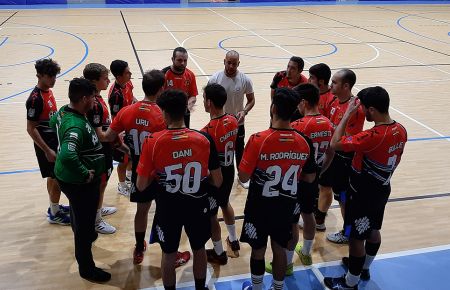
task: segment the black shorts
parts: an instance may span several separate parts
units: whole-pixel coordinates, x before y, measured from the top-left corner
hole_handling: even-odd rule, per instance
[[[54,169],[55,163],[53,162],[49,162],[46,156],[45,157],[45,152],[38,146],[34,143],[34,146],[37,159],[41,174],[42,178],[48,178],[46,177],[55,178]],[[57,140],[45,140],[45,141],[50,148],[56,152],[57,152]]]
[[[173,253],[177,251],[179,246],[183,226],[186,233],[193,251],[203,248],[211,236],[211,222],[209,209],[209,203],[207,198],[197,198],[181,196],[177,193],[176,196],[169,196],[162,197],[163,193],[157,195],[156,204],[157,204],[150,239],[150,243],[159,243],[164,253]]]
[[[345,203],[347,199],[347,193],[349,186],[349,178],[350,176],[352,155],[348,155],[347,153],[342,154],[342,152],[336,152],[332,162],[328,170],[331,170],[333,175],[332,180],[332,188],[335,200],[341,203]]]
[[[102,143],[103,148],[103,152],[105,156],[105,171],[106,182],[108,181],[112,173],[113,169],[113,151],[112,147],[110,143]]]
[[[142,192],[138,190],[136,186],[137,176],[136,170],[138,162],[133,162],[132,167],[131,185],[130,188],[130,200],[131,202],[140,203],[145,203],[153,201],[155,199],[157,191],[162,189],[161,188],[158,184],[156,180],[155,180],[143,191]]]
[[[299,198],[298,198],[300,205],[300,212],[302,213],[309,214],[313,213],[315,208],[317,208],[317,203],[319,192],[318,183],[317,178],[314,182],[316,190],[317,191],[307,193],[303,192],[299,193]]]
[[[270,200],[263,203],[254,203],[247,201],[245,211],[245,215],[240,238],[241,242],[247,243],[254,249],[259,249],[267,246],[268,237],[269,237],[283,248],[286,248],[288,243],[292,238],[292,229],[293,217],[296,201],[294,200],[282,204],[273,202]]]
[[[121,151],[117,149],[113,149],[113,160],[120,163],[128,163],[129,160],[128,155]]]
[[[385,207],[391,191],[390,186],[381,186],[378,181],[371,177],[359,178],[352,178],[349,190],[348,199],[345,206],[346,210],[344,222],[344,234],[348,237],[354,238],[360,240],[368,239],[372,230],[379,230],[381,229],[384,216]]]
[[[220,188],[212,193],[209,198],[210,202],[211,215],[217,215],[219,207],[223,208],[228,205],[230,196],[234,181],[235,176],[235,172],[234,165],[226,167],[221,167],[222,174],[223,178],[223,182]]]
[[[325,172],[322,173],[319,177],[318,183],[320,186],[327,187],[332,187],[333,181],[333,174],[331,165],[330,165]]]

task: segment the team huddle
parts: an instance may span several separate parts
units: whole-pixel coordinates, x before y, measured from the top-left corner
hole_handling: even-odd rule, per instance
[[[116,160],[119,183],[117,191],[137,204],[134,224],[136,244],[133,253],[133,264],[141,264],[148,244],[145,240],[149,211],[154,200],[156,205],[149,243],[159,243],[162,251],[161,268],[164,289],[176,289],[176,268],[186,263],[191,257],[191,252],[178,252],[183,227],[190,243],[193,257],[193,273],[196,290],[205,290],[207,262],[225,265],[229,258],[238,258],[242,241],[251,247],[250,268],[252,278],[241,286],[246,290],[262,290],[264,272],[274,275],[270,289],[283,290],[285,277],[293,274],[293,255],[297,253],[303,265],[311,265],[313,240],[317,231],[326,231],[325,219],[334,197],[339,204],[344,222],[341,230],[327,235],[329,242],[349,244],[349,255],[341,260],[348,270],[343,277],[325,277],[324,282],[329,289],[358,289],[358,281],[371,279],[369,269],[381,244],[381,229],[385,207],[391,191],[390,180],[401,159],[407,138],[406,128],[389,117],[389,96],[386,90],[378,86],[363,89],[354,97],[351,90],[356,82],[356,74],[348,69],[342,69],[331,75],[331,69],[323,62],[309,67],[309,79],[303,75],[304,61],[299,57],[291,57],[286,70],[276,73],[271,84],[270,127],[266,130],[252,134],[245,145],[245,118],[256,102],[251,79],[239,70],[239,53],[233,50],[227,52],[224,61],[224,69],[215,73],[203,89],[203,105],[211,120],[200,130],[190,129],[190,115],[197,100],[198,92],[194,73],[187,68],[188,52],[179,46],[173,52],[171,65],[161,70],[149,70],[143,75],[142,86],[145,96],[140,102],[134,97],[130,70],[125,60],[112,61],[109,69],[98,63],[87,64],[83,71],[83,77],[70,80],[68,92],[70,102],[58,110],[52,90],[61,67],[50,58],[36,61],[38,83],[27,101],[27,130],[33,141],[42,177],[46,178],[50,202],[46,219],[53,224],[71,225],[75,239],[75,254],[81,277],[96,282],[105,282],[111,279],[111,274],[95,266],[91,248],[99,233],[112,234],[117,230],[102,217],[115,213],[117,208],[103,206],[104,193]],[[240,238],[236,231],[234,211],[229,199],[237,173],[239,185],[248,190]],[[218,215],[220,207],[228,234],[224,250]],[[109,71],[116,77],[105,102],[100,93],[109,87]],[[272,261],[264,261],[269,236],[273,255]],[[59,205],[61,191],[67,196],[70,206]],[[371,129],[363,130],[365,120],[376,124]],[[210,238],[214,248],[204,249]],[[303,233],[303,241],[299,243],[300,228]]]

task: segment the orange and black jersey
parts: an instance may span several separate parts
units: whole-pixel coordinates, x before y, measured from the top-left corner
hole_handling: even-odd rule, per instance
[[[272,82],[270,86],[271,89],[281,88],[283,87],[292,88],[300,84],[304,83],[308,83],[308,79],[302,74],[300,79],[298,83],[294,84],[291,84],[288,80],[286,71],[279,71],[281,72],[277,72],[273,78]]]
[[[133,87],[131,81],[128,81],[123,88],[116,82],[111,86],[108,97],[108,101],[111,112],[112,117],[114,118],[122,108],[132,104],[134,99],[132,91]]]
[[[314,154],[315,160],[318,166],[321,167],[324,159],[325,153],[329,147],[334,130],[332,123],[323,115],[318,114],[316,115],[308,115],[298,120],[291,123],[291,127],[302,133],[310,139],[312,143],[314,150]]]
[[[105,131],[107,130],[111,123],[111,120],[107,105],[102,97],[103,96],[97,95],[99,96],[95,96],[95,100],[93,108],[91,110],[90,109],[86,115],[91,125],[95,128],[102,127],[102,130]]]
[[[162,187],[162,194],[178,194],[195,198],[203,197],[207,195],[207,186],[209,170],[214,170],[220,167],[216,148],[212,139],[207,133],[197,131],[187,128],[181,128],[179,129],[167,129],[150,135],[146,138],[142,147],[142,151],[137,170],[138,175],[145,176],[150,178],[154,177],[158,185]]]
[[[237,135],[238,129],[238,124],[236,119],[233,115],[225,114],[217,118],[212,119],[201,131],[208,133],[213,139],[218,153],[221,167],[234,167],[234,154]]]
[[[329,118],[330,104],[333,100],[334,97],[330,90],[329,90],[325,92],[321,94],[320,93],[319,104],[319,112],[326,117]]]
[[[49,121],[52,116],[57,112],[57,107],[55,99],[51,90],[45,91],[42,90],[37,87],[35,87],[28,98],[26,102],[27,116],[27,120],[38,122],[37,129],[44,141],[49,134],[53,138],[56,133],[49,125]]]
[[[349,104],[350,98],[346,101],[341,103],[337,97],[334,97],[329,104],[329,118],[333,125],[335,129],[341,121],[347,109]],[[345,135],[348,136],[354,135],[362,131],[364,125],[365,115],[360,105],[355,114],[351,117],[345,129]]]
[[[317,167],[314,158],[314,154],[313,147],[309,139],[294,129],[285,130],[270,128],[269,129],[252,135],[249,140],[245,148],[241,162],[239,166],[239,171],[249,174],[251,178],[248,200],[258,200],[279,197],[294,199],[298,199],[298,184],[300,180],[300,173],[316,173]]]
[[[352,136],[342,137],[341,141],[343,147],[343,151],[350,152],[355,152],[352,162],[352,168],[361,176],[370,176],[374,178],[382,185],[389,185],[392,174],[400,162],[407,139],[407,131],[402,125],[394,121],[393,123],[384,125],[379,125]]]
[[[136,161],[141,153],[141,149],[145,138],[152,133],[164,130],[166,126],[161,110],[156,103],[147,101],[139,101],[127,107],[120,111],[114,119],[111,125],[111,129],[117,133],[125,131],[124,143],[130,148],[133,160]]]
[[[174,72],[171,68],[171,65],[162,69],[162,71],[165,75],[165,81],[164,88],[165,90],[172,89],[177,89],[182,91],[186,93],[188,97],[194,97],[198,95],[198,93],[195,75],[192,71],[187,68],[180,74]]]

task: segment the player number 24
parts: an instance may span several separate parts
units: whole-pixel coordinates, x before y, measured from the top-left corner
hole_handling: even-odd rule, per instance
[[[298,173],[300,166],[298,165],[291,165],[284,175],[282,175],[282,170],[280,166],[274,165],[276,166],[271,166],[266,169],[266,173],[271,176],[273,176],[271,180],[265,182],[262,195],[266,197],[275,197],[280,195],[280,191],[272,187],[279,185],[281,181],[281,187],[284,191],[288,192],[292,195],[296,195],[297,191]]]

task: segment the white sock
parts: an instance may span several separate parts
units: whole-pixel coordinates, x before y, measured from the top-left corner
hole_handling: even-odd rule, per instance
[[[302,253],[305,255],[311,255],[312,246],[313,244],[313,240],[308,240],[304,239],[303,242]]]
[[[345,277],[346,280],[346,284],[351,287],[353,287],[358,284],[358,283],[360,279],[360,275],[356,276],[352,274],[348,271]]]
[[[255,290],[263,290],[263,279],[264,275],[257,275],[251,274],[252,286],[253,284],[252,289]]]
[[[216,241],[212,241],[214,248],[215,251],[217,255],[221,255],[224,251],[222,243],[222,241],[220,240]]]
[[[237,240],[235,225],[236,224],[232,224],[230,225],[226,225],[229,236],[229,241],[232,242]]]
[[[126,170],[126,177],[130,180],[131,180],[132,172],[131,170]]]
[[[57,211],[58,213],[60,209],[59,208],[59,203],[56,203],[50,202],[50,211],[51,215],[54,215],[52,216],[56,215]]]
[[[365,261],[363,267],[363,269],[369,269],[370,265],[371,265],[375,258],[375,256],[371,256],[366,254]]]
[[[97,224],[102,220],[101,209],[101,208],[97,210],[96,217],[96,224]]]
[[[123,188],[124,187],[126,186],[125,182],[119,182],[119,186]]]
[[[273,280],[271,289],[278,290],[282,290],[284,285],[284,281],[281,281]]]
[[[294,254],[294,250],[291,251],[286,249],[285,252],[286,250],[287,264],[287,265],[291,264],[293,259]]]

